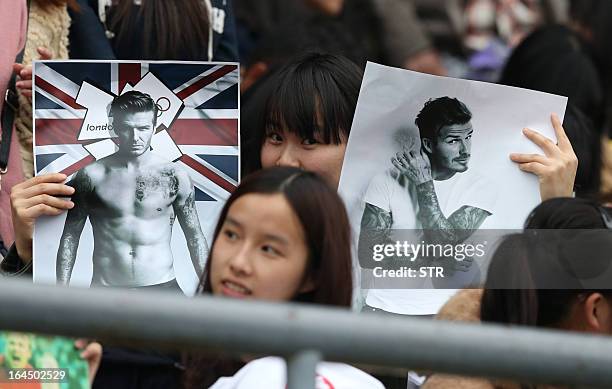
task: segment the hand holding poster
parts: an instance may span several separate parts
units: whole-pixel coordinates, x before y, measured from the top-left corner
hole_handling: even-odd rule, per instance
[[[549,114],[557,113],[562,119],[567,98],[542,93],[478,82],[432,76],[368,63],[365,74],[345,158],[339,190],[347,205],[353,229],[359,238],[359,262],[365,270],[362,274],[362,287],[370,290],[365,304],[373,308],[403,314],[433,314],[455,290],[449,289],[469,286],[482,279],[484,272],[473,262],[480,252],[490,248],[479,233],[493,229],[520,229],[529,212],[540,202],[537,177],[520,171],[509,157],[511,153],[544,153],[523,135],[522,129],[530,128],[554,140]],[[422,277],[416,267],[426,257],[436,258]],[[436,277],[439,271],[446,272],[446,276]],[[385,263],[393,265],[383,269]]]
[[[238,67],[232,64],[150,62],[69,62],[47,61],[34,64],[35,96],[34,102],[36,174],[59,172],[69,176],[69,185],[74,187],[73,208],[58,217],[37,220],[34,243],[34,282],[57,282],[61,284],[130,287],[154,286],[193,293],[207,257],[212,230],[218,210],[238,181]]]

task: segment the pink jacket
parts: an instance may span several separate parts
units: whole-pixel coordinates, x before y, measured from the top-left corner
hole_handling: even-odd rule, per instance
[[[26,37],[27,15],[26,0],[15,0],[11,1],[0,1],[0,34],[2,41],[0,48],[0,92],[2,99],[0,99],[0,109],[3,105],[6,89],[12,73],[12,66],[18,53],[24,46]],[[10,193],[12,186],[22,181],[23,177],[18,139],[15,132],[12,137],[8,172],[0,177],[0,235],[7,245],[13,242],[13,235],[10,208]]]

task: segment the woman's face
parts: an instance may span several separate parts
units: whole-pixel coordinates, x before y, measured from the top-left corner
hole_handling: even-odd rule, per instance
[[[278,166],[288,166],[300,168],[317,174],[323,178],[331,187],[337,189],[338,187],[342,165],[346,148],[347,139],[343,136],[340,144],[326,144],[320,139],[303,139],[294,133],[284,130],[275,130],[267,131],[266,138],[261,149],[261,164],[263,168]]]
[[[312,284],[305,276],[308,263],[308,252],[303,229],[299,220],[287,201],[283,194],[248,194],[241,197],[231,205],[212,250],[210,277],[213,294],[236,298],[245,298],[278,301],[289,301],[298,294],[312,291]]]

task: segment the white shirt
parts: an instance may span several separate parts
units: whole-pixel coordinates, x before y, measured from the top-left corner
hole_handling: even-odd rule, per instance
[[[283,358],[275,357],[266,357],[249,362],[233,376],[220,378],[209,388],[214,389],[286,389],[286,364]],[[346,364],[325,362],[317,364],[316,373],[316,389],[384,389],[382,383],[365,372]]]
[[[391,226],[392,230],[400,230],[421,229],[421,223],[417,220],[418,206],[416,199],[415,187],[409,183],[405,186],[387,172],[374,176],[370,183],[363,200],[391,214],[393,222]],[[448,180],[440,181],[433,181],[435,190],[442,213],[447,218],[463,206],[470,206],[482,209],[493,214],[497,197],[497,193],[494,187],[483,177],[469,170],[463,173],[456,174]],[[366,305],[393,313],[411,315],[433,315],[456,293],[458,289],[436,289],[431,288],[418,289],[370,289],[366,298]],[[477,268],[473,267],[470,271],[459,275],[467,280],[472,279]],[[481,228],[486,225],[486,218]]]

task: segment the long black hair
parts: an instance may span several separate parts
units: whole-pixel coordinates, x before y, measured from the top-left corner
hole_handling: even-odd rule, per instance
[[[313,173],[290,167],[276,167],[259,171],[245,178],[227,201],[222,210],[214,234],[213,243],[198,290],[198,294],[212,294],[212,287],[210,277],[214,246],[230,208],[235,201],[248,194],[282,194],[298,218],[305,233],[305,241],[309,251],[307,271],[316,286],[312,292],[296,295],[291,301],[349,308],[351,303],[352,293],[352,265],[350,243],[350,228],[347,214],[343,203],[336,191],[328,186],[323,180]],[[190,389],[207,387],[215,382],[221,376],[233,375],[244,364],[240,361],[195,354],[186,356],[187,370],[185,376],[185,386]]]

